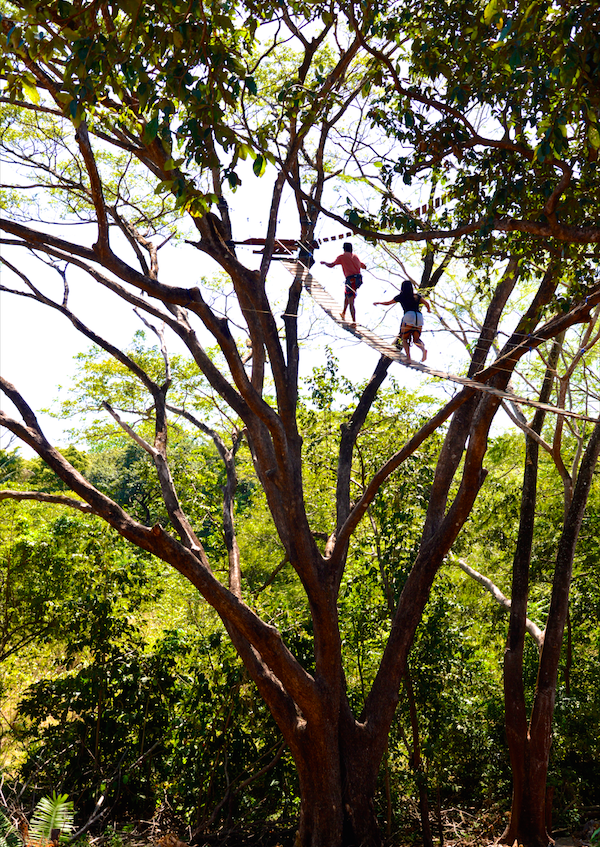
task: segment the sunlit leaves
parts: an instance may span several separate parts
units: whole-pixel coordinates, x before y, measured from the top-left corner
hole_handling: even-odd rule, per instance
[[[195,0],[184,4],[128,2],[118,8],[90,3],[74,5],[59,0],[37,7],[26,2],[14,4],[14,20],[5,33],[7,49],[0,60],[11,98],[23,100],[23,88],[28,99],[35,102],[36,90],[46,89],[44,97],[57,100],[76,128],[84,118],[110,135],[126,130],[147,147],[159,142],[170,155],[175,137],[186,162],[210,168],[215,166],[214,140],[235,156],[238,143],[237,133],[228,125],[227,112],[237,103],[243,90],[254,96],[258,91],[254,78],[248,75],[243,56],[252,45],[253,21],[244,22],[245,12]],[[27,76],[24,86],[20,79],[27,73],[22,61],[25,49],[46,75],[34,81]],[[196,197],[191,206],[199,205]]]
[[[411,57],[399,74],[401,85],[388,83],[381,98],[371,97],[369,116],[376,127],[397,140],[398,146],[381,169],[382,184],[398,198],[406,194],[402,186],[421,182],[451,186],[455,203],[445,212],[448,227],[481,221],[476,235],[471,241],[471,248],[489,250],[488,238],[494,219],[511,218],[541,220],[542,209],[567,168],[576,175],[563,189],[559,209],[560,222],[574,226],[600,225],[597,211],[590,214],[589,200],[600,193],[600,176],[595,168],[600,140],[596,121],[600,108],[600,85],[595,4],[559,5],[536,2],[525,5],[500,2],[436,4],[423,0],[409,12],[405,2],[387,2],[375,26],[381,37],[389,31],[392,19],[411,39]],[[383,202],[378,223],[405,233],[407,225],[392,204]]]

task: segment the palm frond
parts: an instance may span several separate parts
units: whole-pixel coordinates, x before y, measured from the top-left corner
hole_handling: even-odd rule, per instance
[[[54,792],[51,797],[47,796],[42,798],[35,808],[30,822],[29,833],[29,843],[40,847],[44,847],[56,838],[56,832],[66,836],[73,831],[73,802],[68,800],[68,795],[59,795]]]

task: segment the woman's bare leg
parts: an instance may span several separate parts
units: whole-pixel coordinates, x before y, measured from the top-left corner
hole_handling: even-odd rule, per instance
[[[410,363],[411,359],[410,352],[411,332],[402,332],[401,336],[402,346],[407,359]]]
[[[420,338],[420,332],[413,332],[413,339],[416,346],[421,350],[422,356],[421,362],[425,362],[427,355],[427,351],[423,343]]]

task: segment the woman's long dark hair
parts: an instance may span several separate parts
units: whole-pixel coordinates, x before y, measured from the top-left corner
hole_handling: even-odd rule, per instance
[[[414,297],[414,291],[413,286],[411,280],[405,279],[401,284],[401,294],[409,294]]]

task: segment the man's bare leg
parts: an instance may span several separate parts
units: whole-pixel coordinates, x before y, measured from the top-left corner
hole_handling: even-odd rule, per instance
[[[343,309],[341,314],[341,318],[344,322],[346,320],[345,315],[347,309],[349,304],[349,299],[346,294],[344,301],[344,304]]]
[[[349,306],[350,312],[352,319],[352,324],[355,325],[356,323],[356,318],[355,307],[354,303],[355,299],[353,296],[349,301]]]

